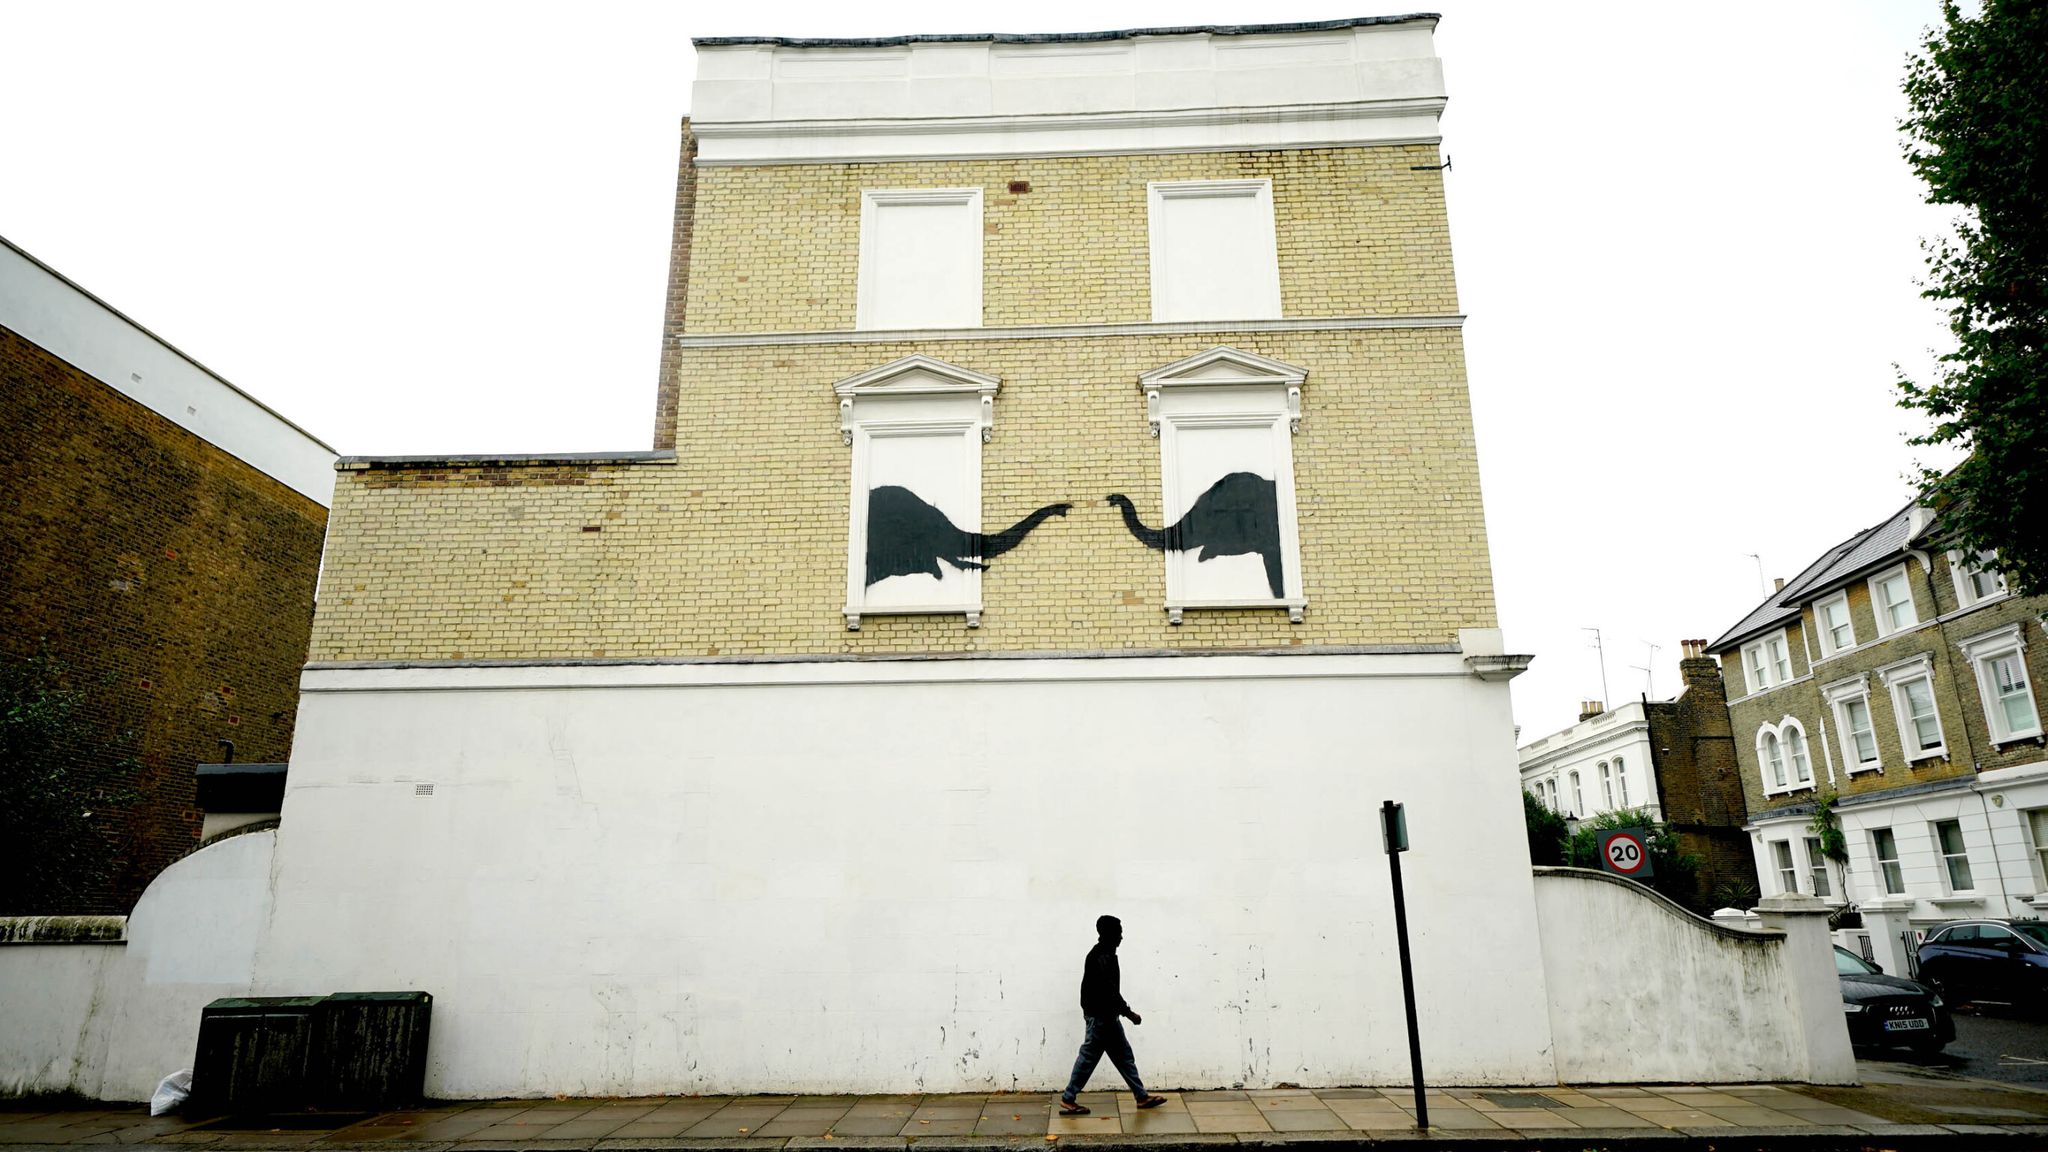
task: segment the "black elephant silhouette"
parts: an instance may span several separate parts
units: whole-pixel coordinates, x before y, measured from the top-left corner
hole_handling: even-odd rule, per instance
[[[1029,532],[1051,516],[1065,516],[1072,504],[1058,503],[1038,509],[1004,532],[992,535],[965,531],[953,525],[945,513],[905,487],[890,485],[870,489],[864,580],[870,586],[891,576],[923,573],[942,579],[941,561],[957,569],[984,569],[988,561],[1017,547]]]
[[[1200,550],[1198,562],[1221,556],[1260,554],[1273,598],[1285,596],[1275,482],[1250,472],[1233,472],[1212,484],[1174,525],[1156,531],[1143,525],[1131,501],[1123,494],[1112,494],[1106,499],[1120,508],[1127,528],[1144,546],[1156,550],[1184,551]]]

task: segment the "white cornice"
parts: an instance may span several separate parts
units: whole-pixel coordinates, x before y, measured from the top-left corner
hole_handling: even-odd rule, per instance
[[[1440,142],[1439,118],[1447,101],[1441,96],[1351,103],[1129,112],[979,116],[923,119],[881,119],[691,122],[699,146],[695,164],[705,167],[966,159],[1425,144]]]
[[[1126,336],[1162,336],[1202,334],[1379,330],[1402,329],[1460,329],[1466,319],[1463,314],[1419,314],[1384,316],[1321,317],[1266,320],[1187,321],[929,329],[863,330],[687,334],[676,337],[676,346],[683,349],[846,344],[897,343],[963,340],[1061,339]]]

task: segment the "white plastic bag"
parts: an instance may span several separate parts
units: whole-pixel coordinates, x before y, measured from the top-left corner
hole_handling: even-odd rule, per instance
[[[152,1096],[150,1104],[150,1115],[154,1117],[167,1114],[180,1108],[190,1096],[192,1076],[192,1070],[186,1069],[174,1073],[162,1079]]]

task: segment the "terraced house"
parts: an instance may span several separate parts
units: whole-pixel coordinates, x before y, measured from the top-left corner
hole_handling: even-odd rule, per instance
[[[2026,917],[2048,912],[2048,765],[2038,684],[2045,672],[2043,600],[2012,597],[1997,572],[1996,558],[1943,550],[1927,510],[1911,506],[1830,549],[1710,646],[1724,664],[1759,876],[1765,892],[1802,892],[1863,910],[1877,950],[1902,963],[1896,940],[1907,927],[1969,916]],[[1816,801],[1833,793],[1848,862],[1829,859],[1812,824]]]

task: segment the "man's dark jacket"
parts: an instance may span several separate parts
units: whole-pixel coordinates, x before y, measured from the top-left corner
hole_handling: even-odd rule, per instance
[[[1085,1016],[1115,1018],[1130,1011],[1120,994],[1120,975],[1115,946],[1100,941],[1087,954],[1079,999]]]

